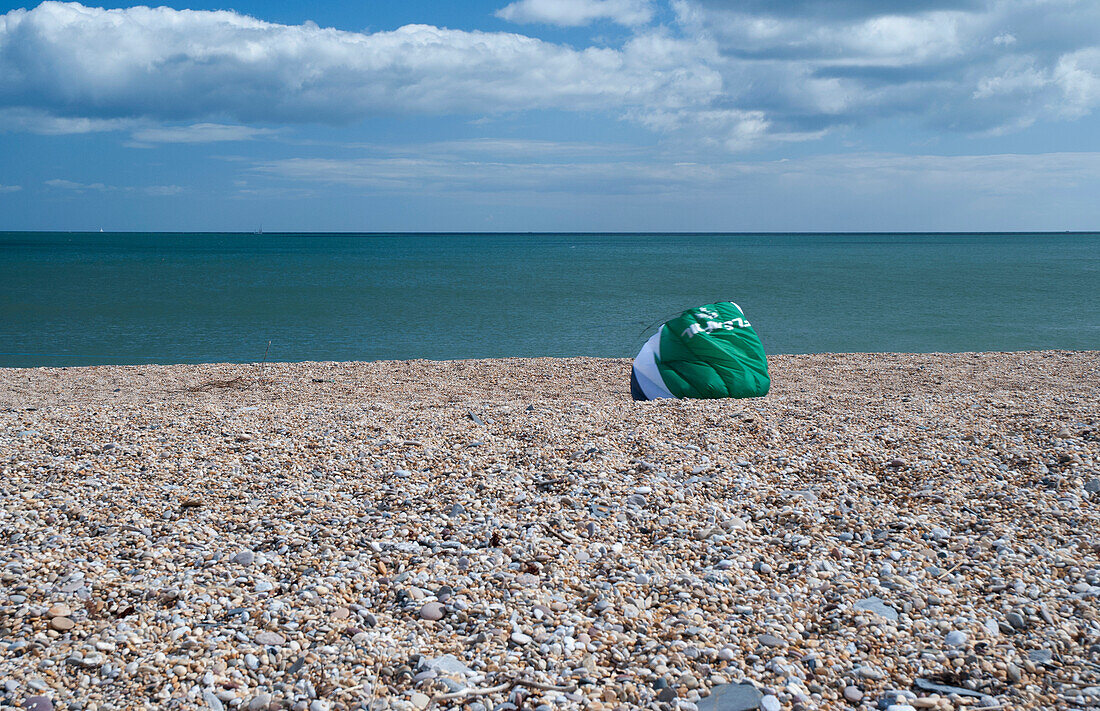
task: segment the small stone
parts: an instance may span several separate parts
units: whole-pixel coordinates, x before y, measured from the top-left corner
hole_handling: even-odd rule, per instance
[[[894,458],[887,463],[887,467],[892,468],[903,468],[906,464],[904,460],[899,458]]]
[[[1014,612],[1011,612],[1006,615],[1006,619],[1009,624],[1012,627],[1016,629],[1024,629],[1027,625],[1026,619],[1018,613]]]
[[[921,678],[914,680],[914,685],[921,690],[937,693],[943,695],[957,694],[961,696],[965,696],[977,698],[982,698],[988,695],[980,692],[960,687],[940,684]]]
[[[780,711],[781,707],[779,699],[773,695],[769,694],[763,696],[760,701],[760,708],[764,711]]]
[[[676,691],[669,687],[661,689],[658,693],[657,697],[659,701],[667,703],[671,702],[679,696]]]
[[[213,711],[224,711],[224,706],[220,699],[208,690],[204,690],[202,693],[203,700],[207,707]]]
[[[28,711],[53,711],[54,707],[52,701],[47,696],[37,695],[26,698],[21,706]]]
[[[326,700],[316,699],[311,702],[309,706],[309,711],[330,711],[330,705]]]
[[[244,566],[251,566],[256,558],[252,550],[242,550],[233,556],[231,560],[233,563]]]
[[[737,684],[724,684],[713,687],[709,696],[699,701],[698,705],[699,711],[754,711],[760,707],[763,696],[762,692],[750,683],[741,683]]]
[[[1013,663],[1009,662],[1007,666],[1006,671],[1007,680],[1012,684],[1018,683],[1022,677],[1022,673],[1019,667]]]
[[[58,603],[50,607],[46,615],[51,618],[60,617],[68,617],[72,614],[72,610],[69,605],[62,603]]]
[[[1084,484],[1084,488],[1086,492],[1093,493],[1100,493],[1100,478],[1092,478]]]
[[[459,503],[454,503],[450,508],[448,515],[451,518],[458,518],[465,514],[466,510],[464,506]]]
[[[948,633],[945,638],[945,645],[952,647],[961,647],[966,646],[968,639],[966,632],[955,630]]]
[[[858,687],[850,685],[844,688],[843,693],[844,698],[850,702],[857,703],[862,700],[864,694]]]
[[[420,609],[419,614],[422,620],[437,621],[443,619],[445,612],[444,604],[434,601],[424,604]]]
[[[1040,649],[1038,650],[1032,650],[1028,652],[1028,660],[1036,664],[1045,664],[1051,662],[1054,657],[1050,649]]]
[[[785,645],[786,643],[780,638],[770,634],[762,634],[757,637],[759,643],[770,648],[777,648]]]
[[[51,629],[61,632],[70,631],[75,625],[74,621],[68,617],[55,617],[50,620],[49,625]]]
[[[285,644],[285,639],[281,634],[271,631],[264,630],[257,634],[254,639],[256,643],[265,646],[279,646]]]
[[[511,634],[510,638],[512,642],[518,645],[527,645],[533,643],[533,638],[522,632],[515,632]]]
[[[428,667],[442,674],[469,676],[474,675],[474,671],[465,665],[452,654],[446,654],[436,659],[427,662]]]
[[[853,604],[854,608],[871,612],[890,621],[896,621],[900,618],[897,611],[880,598],[876,597],[870,597],[858,601]]]
[[[425,709],[430,702],[430,698],[426,695],[420,692],[413,692],[410,697],[410,701],[413,705],[415,707],[419,709]]]
[[[880,670],[870,666],[864,665],[855,669],[855,673],[859,675],[860,677],[876,681],[880,681],[886,678],[885,673]]]

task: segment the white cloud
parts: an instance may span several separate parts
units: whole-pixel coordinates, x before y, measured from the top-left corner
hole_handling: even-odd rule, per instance
[[[497,11],[496,16],[511,22],[522,23],[543,23],[561,26],[584,26],[600,20],[607,20],[626,26],[634,26],[648,24],[653,19],[653,8],[651,0],[518,0]]]
[[[44,184],[50,187],[65,190],[69,190],[80,193],[89,191],[104,192],[117,190],[116,187],[103,184],[99,182],[95,183],[82,183],[65,179],[52,179],[45,181]]]
[[[176,185],[156,185],[154,186],[149,186],[141,189],[141,192],[151,196],[174,196],[186,192],[183,187]]]
[[[80,194],[89,192],[135,194],[141,194],[151,196],[170,196],[179,194],[186,191],[181,186],[173,185],[156,185],[140,187],[126,186],[122,187],[101,183],[103,182],[85,183],[64,179],[51,179],[44,182],[48,187]]]
[[[265,162],[254,167],[254,173],[294,181],[345,185],[379,191],[450,193],[475,192],[557,192],[595,194],[649,192],[664,193],[699,183],[714,172],[711,166],[689,163],[673,164],[627,161],[600,161],[576,163],[464,160],[430,157],[410,157],[341,159],[295,158]]]
[[[142,143],[202,143],[251,140],[256,138],[276,134],[275,130],[238,125],[228,125],[208,123],[199,123],[187,126],[159,127],[150,127],[137,130],[132,133],[132,139]]]
[[[669,160],[659,155],[624,155],[617,159],[580,160],[547,154],[538,162],[511,155],[507,146],[474,157],[453,151],[446,143],[408,146],[402,156],[380,155],[341,159],[297,158],[258,162],[250,170],[257,178],[288,185],[317,184],[340,185],[372,191],[425,194],[469,193],[502,194],[521,192],[562,193],[584,196],[636,194],[665,195],[718,195],[751,187],[756,193],[771,194],[822,190],[861,196],[951,193],[987,198],[1008,199],[1100,181],[1100,153],[1069,153],[974,155],[908,155],[888,153],[831,154],[769,161],[709,160],[696,162]]]
[[[18,185],[4,185],[0,184],[0,194],[4,193],[8,193],[15,192],[22,190],[22,186]]]
[[[340,123],[386,113],[479,114],[534,109],[601,110],[655,104],[691,102],[721,86],[719,76],[670,40],[627,43],[622,49],[592,48],[578,50],[518,34],[457,31],[418,24],[371,34],[325,29],[312,24],[290,26],[268,23],[228,11],[210,12],[141,7],[111,10],[48,1],[31,10],[13,10],[0,18],[0,105],[26,112],[42,112],[61,120],[99,121],[145,119],[165,121],[228,118],[241,123]]]
[[[708,65],[723,73],[724,100],[741,111],[763,111],[769,123],[768,138],[780,132],[800,134],[830,126],[860,124],[896,115],[913,115],[940,129],[994,134],[1031,125],[1038,121],[1079,118],[1092,112],[1098,104],[1094,82],[1099,75],[1092,54],[1100,49],[1100,4],[1086,0],[990,0],[983,2],[872,3],[849,0],[808,3],[799,0],[731,3],[718,0],[673,0],[678,19],[686,35],[713,41],[718,60]]]
[[[35,108],[17,107],[3,107],[3,86],[4,77],[0,76],[0,131],[24,132],[45,135],[64,135],[123,130],[133,127],[137,122],[127,119],[104,119],[80,117],[65,117],[53,115],[47,111]],[[0,57],[0,67],[4,62]]]
[[[743,0],[673,0],[676,21],[668,27],[650,27],[654,5],[648,0],[519,0],[499,11],[507,19],[573,25],[604,19],[635,27],[619,46],[574,48],[515,33],[462,31],[417,24],[375,34],[266,22],[236,13],[137,7],[110,10],[53,2],[0,15],[0,128],[51,134],[128,129],[138,144],[249,140],[271,134],[263,126],[355,122],[371,116],[416,114],[482,117],[534,110],[589,112],[633,121],[681,143],[738,151],[776,142],[812,140],[833,131],[898,116],[913,117],[938,129],[980,135],[1002,133],[1049,120],[1075,120],[1094,113],[1100,101],[1100,3],[1088,0],[918,0],[901,6],[866,0]]]
[[[1100,47],[1095,47],[1068,54],[1061,57],[1053,73],[1053,81],[1062,93],[1063,100],[1059,106],[1062,113],[1071,118],[1078,118],[1088,114],[1100,104]]]

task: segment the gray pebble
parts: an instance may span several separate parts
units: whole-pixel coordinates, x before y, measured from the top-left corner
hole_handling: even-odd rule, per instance
[[[445,612],[443,604],[435,601],[427,603],[421,607],[419,615],[420,614],[421,619],[432,621],[442,620]]]
[[[698,704],[699,711],[754,711],[760,708],[761,700],[763,696],[762,692],[749,683],[719,685],[712,688],[710,696],[700,700]]]
[[[53,711],[54,707],[52,700],[45,696],[38,695],[29,697],[23,702],[22,707],[30,711]]]
[[[871,612],[888,620],[895,621],[899,620],[899,613],[892,607],[885,603],[885,601],[877,597],[870,597],[853,603],[854,608]]]

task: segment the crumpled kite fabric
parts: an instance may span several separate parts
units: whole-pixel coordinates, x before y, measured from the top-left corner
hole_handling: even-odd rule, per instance
[[[730,302],[719,302],[684,311],[681,315],[663,324],[655,335],[647,341],[634,361],[631,378],[631,392],[634,400],[650,400],[664,398],[740,398],[759,397],[767,394],[770,384],[766,358],[761,341],[737,304]]]

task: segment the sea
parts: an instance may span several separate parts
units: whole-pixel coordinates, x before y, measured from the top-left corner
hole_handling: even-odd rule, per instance
[[[830,352],[944,352],[1049,349],[1100,349],[1100,233],[867,234],[317,234],[0,232],[0,367],[165,363],[489,358],[551,356],[632,357],[659,324],[688,308],[716,301],[738,302],[770,354]]]

